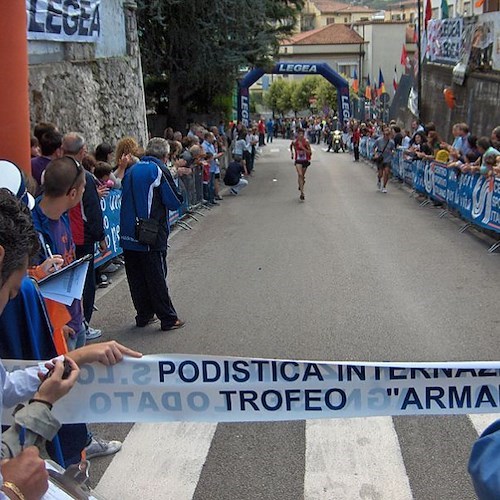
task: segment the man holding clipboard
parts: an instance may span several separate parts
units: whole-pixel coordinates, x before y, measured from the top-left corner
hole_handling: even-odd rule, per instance
[[[33,222],[39,238],[41,251],[38,257],[38,264],[50,257],[51,253],[62,257],[64,266],[70,266],[74,261],[73,268],[60,274],[62,289],[56,282],[50,292],[58,296],[65,305],[70,318],[67,324],[62,327],[69,351],[83,347],[86,341],[86,332],[80,291],[75,292],[76,282],[80,283],[82,291],[89,262],[84,259],[76,265],[76,252],[67,212],[81,202],[86,182],[84,170],[78,161],[71,157],[63,157],[50,162],[45,171],[44,182],[44,194],[38,199],[32,212]],[[86,448],[87,458],[91,458],[115,453],[121,449],[121,441],[106,441],[100,438],[93,437],[84,432],[88,439]],[[50,283],[50,279],[46,284],[46,290]],[[66,281],[63,276],[70,278]]]

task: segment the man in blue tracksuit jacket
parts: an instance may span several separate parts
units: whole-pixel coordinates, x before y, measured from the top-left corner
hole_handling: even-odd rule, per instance
[[[127,170],[122,182],[122,197],[120,221],[120,240],[124,253],[125,267],[131,295],[136,311],[136,326],[143,327],[155,320],[155,314],[161,322],[161,329],[165,331],[181,328],[185,324],[178,317],[169,295],[166,279],[167,273],[166,255],[167,251],[167,240],[169,231],[168,220],[169,210],[177,210],[184,199],[177,188],[169,171],[165,166],[169,153],[169,142],[162,138],[152,138],[148,144],[143,159]],[[143,219],[155,219],[160,223],[159,232],[155,244],[151,245],[141,244],[136,237],[136,222],[138,218]]]

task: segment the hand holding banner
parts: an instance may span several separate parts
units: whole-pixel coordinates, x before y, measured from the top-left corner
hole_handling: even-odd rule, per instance
[[[377,416],[414,415],[443,415],[497,412],[500,404],[500,362],[420,363],[323,362],[241,358],[173,354],[146,356],[140,359],[127,359],[115,366],[87,365],[82,367],[79,382],[72,392],[54,406],[55,416],[64,423],[200,421],[206,422],[272,421]],[[7,369],[27,365],[31,362],[8,361],[4,363]]]

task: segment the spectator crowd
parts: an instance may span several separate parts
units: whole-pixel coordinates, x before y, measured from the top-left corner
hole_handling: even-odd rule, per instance
[[[406,160],[435,159],[458,171],[487,176],[500,176],[500,127],[495,127],[489,137],[475,137],[465,123],[453,124],[449,143],[442,137],[433,123],[422,124],[414,119],[410,130],[404,130],[394,122],[385,124],[378,120],[340,122],[335,118],[311,116],[307,118],[261,119],[247,128],[240,122],[209,127],[197,123],[189,126],[184,133],[167,127],[162,137],[152,137],[144,147],[134,137],[124,137],[114,145],[104,141],[90,149],[82,133],[70,131],[62,133],[54,123],[37,123],[31,141],[31,178],[11,163],[2,159],[0,177],[0,356],[4,358],[33,359],[53,359],[42,371],[54,370],[50,380],[39,387],[37,370],[12,377],[12,393],[3,393],[3,403],[31,402],[15,413],[16,426],[24,427],[29,420],[28,441],[40,447],[48,440],[48,454],[64,466],[78,462],[83,454],[89,459],[118,452],[121,447],[120,441],[108,441],[92,434],[84,423],[61,427],[50,413],[53,403],[70,391],[76,380],[80,364],[97,361],[107,364],[119,362],[125,354],[137,357],[141,355],[113,341],[86,345],[102,336],[102,331],[91,326],[97,286],[105,286],[109,281],[101,269],[95,269],[93,255],[107,252],[101,200],[109,195],[111,189],[121,190],[120,239],[123,255],[107,263],[108,274],[124,265],[136,314],[134,323],[138,329],[159,321],[161,331],[177,330],[185,325],[175,309],[167,285],[168,214],[184,206],[187,213],[220,206],[224,195],[239,196],[253,174],[260,149],[278,137],[293,140],[304,133],[311,144],[325,143],[330,149],[333,132],[341,132],[343,145],[353,150],[355,162],[359,160],[359,146],[363,137],[375,138],[375,156],[378,168],[378,188],[386,193],[391,158],[398,147],[403,148]],[[10,458],[18,469],[2,465],[4,492],[12,492],[20,498],[35,498],[43,488],[38,452],[19,449],[11,432],[3,435],[2,458]],[[79,259],[89,265],[82,297],[64,305],[41,296],[38,282]],[[304,171],[298,185],[303,200]],[[15,389],[16,380],[24,380],[22,390]],[[0,376],[9,378],[0,362]],[[37,422],[43,421],[50,423],[41,429]],[[63,378],[65,367],[71,375]]]

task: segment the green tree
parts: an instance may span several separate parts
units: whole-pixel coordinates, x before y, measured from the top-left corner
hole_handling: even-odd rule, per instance
[[[292,98],[292,106],[295,113],[304,110],[309,109],[311,104],[311,99],[316,97],[316,90],[322,78],[321,76],[314,75],[316,76],[307,76],[297,81]]]
[[[264,103],[274,112],[282,115],[293,109],[292,102],[292,97],[296,83],[286,78],[279,78],[274,80],[264,95]]]
[[[167,109],[169,125],[177,127],[184,126],[188,111],[195,110],[208,112],[213,111],[213,101],[216,96],[229,95],[241,67],[270,67],[278,50],[280,40],[290,35],[295,25],[298,13],[303,4],[302,0],[211,0],[208,9],[206,0],[138,0],[138,24],[145,84],[150,103],[158,107],[162,101]]]
[[[317,103],[318,109],[322,109],[326,107],[336,110],[337,106],[337,88],[324,78],[321,78],[317,85],[316,90]]]

